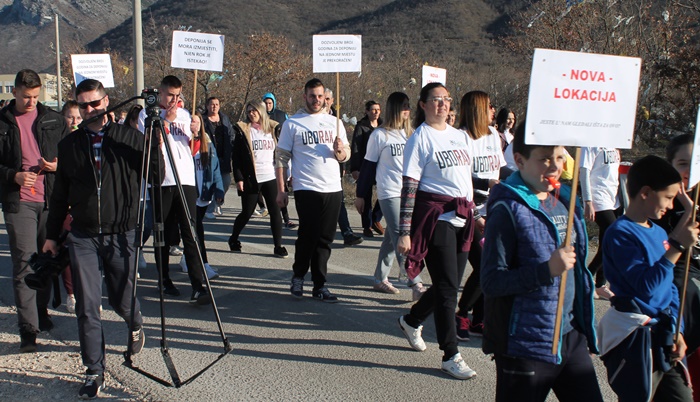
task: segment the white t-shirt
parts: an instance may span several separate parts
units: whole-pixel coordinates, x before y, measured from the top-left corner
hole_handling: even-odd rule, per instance
[[[309,114],[305,112],[301,112],[292,116],[283,123],[277,147],[291,153],[291,170],[295,190],[306,190],[324,193],[338,192],[342,190],[340,173],[340,166],[333,149],[337,128],[336,117],[325,113]],[[344,146],[348,145],[347,135],[343,124],[340,125],[338,134]]]
[[[414,133],[407,141],[404,152],[404,160],[403,175],[419,181],[419,190],[431,193],[445,195],[453,197],[463,197],[471,201],[473,197],[473,189],[471,176],[472,162],[470,151],[467,141],[467,134],[447,125],[445,130],[439,131],[423,123],[418,127]],[[441,215],[439,219],[449,221],[456,227],[464,227],[466,220],[456,217],[455,210],[448,213]]]
[[[255,160],[255,165],[256,179],[258,183],[262,183],[275,179],[274,158],[275,144],[272,133],[266,133],[251,126],[249,127],[250,133],[252,150]]]
[[[376,176],[377,198],[381,200],[400,197],[401,195],[402,181],[403,159],[405,145],[407,140],[406,135],[404,130],[387,130],[383,128],[378,128],[371,133],[367,144],[367,148],[365,156],[366,160],[377,163]]]
[[[191,118],[189,112],[182,108],[178,108],[176,119],[170,123],[165,120],[165,111],[161,110],[161,117],[164,127],[171,133],[165,136],[170,146],[172,152],[172,156],[182,185],[196,186],[194,164],[189,144],[191,140],[192,136],[190,129]],[[162,186],[164,187],[176,185],[174,174],[165,149],[165,143],[162,143],[161,148],[165,162],[165,176]],[[146,113],[144,108],[139,115],[138,125],[139,131],[144,132]]]
[[[619,177],[620,155],[619,150],[614,148],[592,147],[585,147],[581,149],[581,159],[580,166],[589,170],[590,174],[590,183],[593,208],[597,211],[614,210],[619,207],[619,201],[617,197],[619,182]]]
[[[501,167],[506,166],[506,162],[501,147],[501,142],[499,134],[493,127],[489,127],[491,130],[490,134],[475,140],[465,133],[472,158],[472,176],[482,179],[499,179]],[[489,194],[488,190],[482,190],[476,189],[475,192],[485,196]]]

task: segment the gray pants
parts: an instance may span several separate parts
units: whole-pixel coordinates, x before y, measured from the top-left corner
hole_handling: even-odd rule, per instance
[[[396,249],[399,237],[399,226],[400,198],[397,197],[379,200],[380,207],[386,221],[385,233],[383,239],[379,252],[375,274],[375,282],[378,283],[388,278],[390,272],[395,258],[397,258],[399,266],[400,272],[405,273],[405,255],[400,254]],[[419,275],[408,283],[409,286],[423,282]],[[371,204],[365,204],[365,208],[371,208]]]
[[[18,315],[18,323],[20,334],[39,332],[38,313],[47,314],[47,307],[51,291],[50,287],[45,291],[38,292],[31,289],[24,282],[25,276],[33,271],[27,262],[32,254],[42,249],[45,241],[45,229],[48,212],[44,210],[44,203],[19,202],[19,211],[15,213],[4,212],[4,218],[9,239],[10,250],[13,267],[13,283],[14,297]]]
[[[83,363],[87,368],[88,374],[99,374],[105,371],[105,342],[100,313],[102,293],[102,275],[104,274],[109,303],[116,313],[126,321],[130,331],[141,328],[142,320],[138,299],[135,305],[135,322],[131,325],[131,298],[133,286],[133,274],[135,255],[134,241],[135,237],[134,230],[124,233],[91,237],[73,229],[68,240],[76,302],[76,313],[78,320],[79,339]]]

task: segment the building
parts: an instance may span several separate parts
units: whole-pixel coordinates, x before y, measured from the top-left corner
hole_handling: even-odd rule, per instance
[[[56,110],[60,109],[57,103],[57,99],[58,95],[57,90],[57,79],[56,75],[44,73],[39,73],[42,83],[42,89],[40,93],[39,100],[41,103]],[[12,74],[0,74],[0,100],[9,100],[14,99],[12,92],[14,88],[14,84],[16,73]]]

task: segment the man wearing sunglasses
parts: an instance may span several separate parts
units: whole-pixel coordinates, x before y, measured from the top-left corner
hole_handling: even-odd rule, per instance
[[[67,243],[70,255],[75,290],[79,340],[83,365],[87,368],[85,382],[78,394],[81,399],[97,397],[104,383],[105,355],[104,336],[100,313],[103,275],[110,305],[127,324],[132,338],[131,354],[139,353],[145,342],[139,304],[136,300],[132,323],[131,298],[134,284],[136,252],[134,244],[139,202],[144,144],[143,136],[131,127],[114,123],[104,112],[110,104],[102,83],[93,79],[87,79],[79,83],[75,91],[80,113],[85,125],[67,136],[58,146],[58,154],[61,161],[56,174],[56,185],[51,198],[47,224],[47,239],[43,249],[55,254],[59,251],[57,241],[60,235],[64,218],[69,210],[73,218]],[[151,156],[151,169],[158,169],[158,160],[163,158],[155,141]]]
[[[57,163],[57,144],[69,131],[62,116],[38,102],[42,84],[39,75],[31,70],[21,70],[16,76],[13,92],[14,98],[0,112],[0,193],[5,222],[8,234],[13,268],[13,287],[21,341],[20,352],[29,353],[36,351],[36,334],[41,331],[49,331],[53,326],[47,310],[50,293],[50,288],[45,291],[32,290],[24,283],[24,277],[33,271],[27,263],[30,256],[41,248],[44,243],[48,201],[51,195]]]

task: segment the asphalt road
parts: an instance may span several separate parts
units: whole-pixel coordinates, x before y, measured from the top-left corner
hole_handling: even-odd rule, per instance
[[[234,349],[198,377],[179,388],[164,386],[122,365],[127,336],[126,326],[110,308],[105,293],[103,320],[108,353],[109,388],[105,392],[115,399],[158,400],[260,400],[268,401],[311,400],[440,400],[493,401],[495,393],[495,364],[482,353],[480,338],[459,344],[464,360],[479,374],[473,380],[459,381],[440,371],[441,352],[438,348],[432,319],[426,322],[423,334],[429,349],[422,353],[411,350],[397,323],[398,316],[407,312],[411,304],[411,292],[403,286],[399,295],[381,294],[372,289],[374,268],[381,237],[368,238],[360,245],[343,248],[341,236],[337,234],[330,261],[328,287],[341,298],[338,304],[326,304],[310,298],[310,278],[307,274],[307,297],[297,301],[288,293],[296,230],[283,229],[283,241],[290,253],[290,259],[280,259],[272,255],[273,247],[267,218],[253,218],[242,234],[243,253],[229,253],[226,241],[241,204],[233,190],[228,195],[223,217],[205,223],[208,254],[211,265],[218,268],[221,276],[211,283],[225,334]],[[183,383],[218,358],[224,351],[223,341],[214,317],[212,306],[189,305],[189,282],[178,266],[179,257],[171,257],[171,274],[183,296],[167,299],[165,305],[166,334],[169,352]],[[160,350],[160,313],[157,292],[157,275],[150,241],[145,253],[149,268],[142,270],[138,290],[145,321],[146,343],[143,352],[134,358],[134,364],[160,378],[171,381]],[[57,311],[53,315],[56,328],[48,335],[40,335],[40,352],[45,339],[62,344],[44,357],[59,366],[66,360],[65,370],[77,372],[54,381],[77,392],[81,379],[76,319],[65,312]],[[42,388],[41,380],[35,387],[21,387],[33,378],[41,378],[40,368],[23,370],[29,377],[0,374],[0,395],[25,400],[24,390]],[[10,279],[11,267],[4,221],[0,221],[0,303],[13,305]],[[7,363],[22,358],[17,352],[19,337],[10,330],[0,339]],[[615,397],[606,382],[605,370],[598,358],[594,358],[605,400],[614,401]],[[353,228],[361,233],[359,215],[348,207]],[[50,399],[50,388],[43,393],[25,395],[33,400]],[[609,304],[604,301],[595,301],[599,318]],[[391,278],[396,279],[398,269],[395,265]],[[290,204],[290,215],[297,216],[294,207]],[[10,314],[2,320],[13,321]]]

